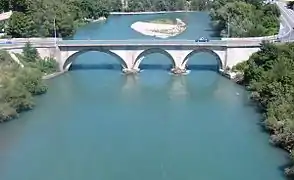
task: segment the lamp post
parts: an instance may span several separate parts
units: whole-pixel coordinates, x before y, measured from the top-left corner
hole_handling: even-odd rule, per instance
[[[56,37],[57,36],[56,31],[56,16],[54,16],[54,38],[55,46],[57,46]]]
[[[227,19],[228,17],[227,22],[227,38],[231,37],[230,36],[230,16],[228,13],[228,16]]]

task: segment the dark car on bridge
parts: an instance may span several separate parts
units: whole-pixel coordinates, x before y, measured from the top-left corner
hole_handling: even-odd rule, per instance
[[[209,42],[209,39],[202,37],[200,38],[194,41],[197,42]]]

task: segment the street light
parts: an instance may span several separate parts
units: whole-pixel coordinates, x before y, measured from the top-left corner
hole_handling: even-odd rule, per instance
[[[55,46],[57,46],[56,37],[57,36],[56,31],[56,16],[54,16],[54,38]]]
[[[228,16],[227,19],[228,17],[227,22],[227,38],[231,37],[230,36],[230,16],[228,13]]]

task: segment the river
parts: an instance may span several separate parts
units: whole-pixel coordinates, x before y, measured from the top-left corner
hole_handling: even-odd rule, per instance
[[[221,76],[217,72],[205,70],[206,65],[217,66],[217,61],[215,57],[206,53],[200,53],[193,56],[188,63],[191,72],[186,76],[171,76],[167,70],[172,63],[165,55],[155,54],[149,55],[143,60],[142,71],[138,76],[123,76],[119,68],[119,61],[110,55],[97,52],[90,52],[79,56],[73,64],[71,71],[57,78],[48,81],[49,87],[48,93],[36,99],[37,106],[34,110],[21,114],[20,118],[0,125],[0,180],[7,180],[164,180],[283,180],[283,168],[287,161],[287,155],[279,149],[271,147],[268,141],[268,135],[261,130],[258,124],[260,116],[250,104],[247,92],[241,87]],[[74,38],[79,39],[153,39],[131,30],[130,25],[136,21],[167,17],[180,18],[188,24],[187,30],[182,34],[173,38],[188,39],[195,39],[203,36],[217,39],[211,30],[209,16],[205,13],[193,12],[195,13],[184,13],[123,16],[111,16],[106,22],[89,24],[79,29]]]

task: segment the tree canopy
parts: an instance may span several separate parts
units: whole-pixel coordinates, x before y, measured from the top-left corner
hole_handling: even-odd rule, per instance
[[[280,12],[278,8],[275,4],[266,4],[261,1],[247,0],[241,0],[237,1],[229,0],[221,0],[212,4],[212,8],[210,14],[214,23],[215,28],[219,31],[221,36],[238,37],[245,37],[268,36],[277,34],[280,26],[279,20]]]

